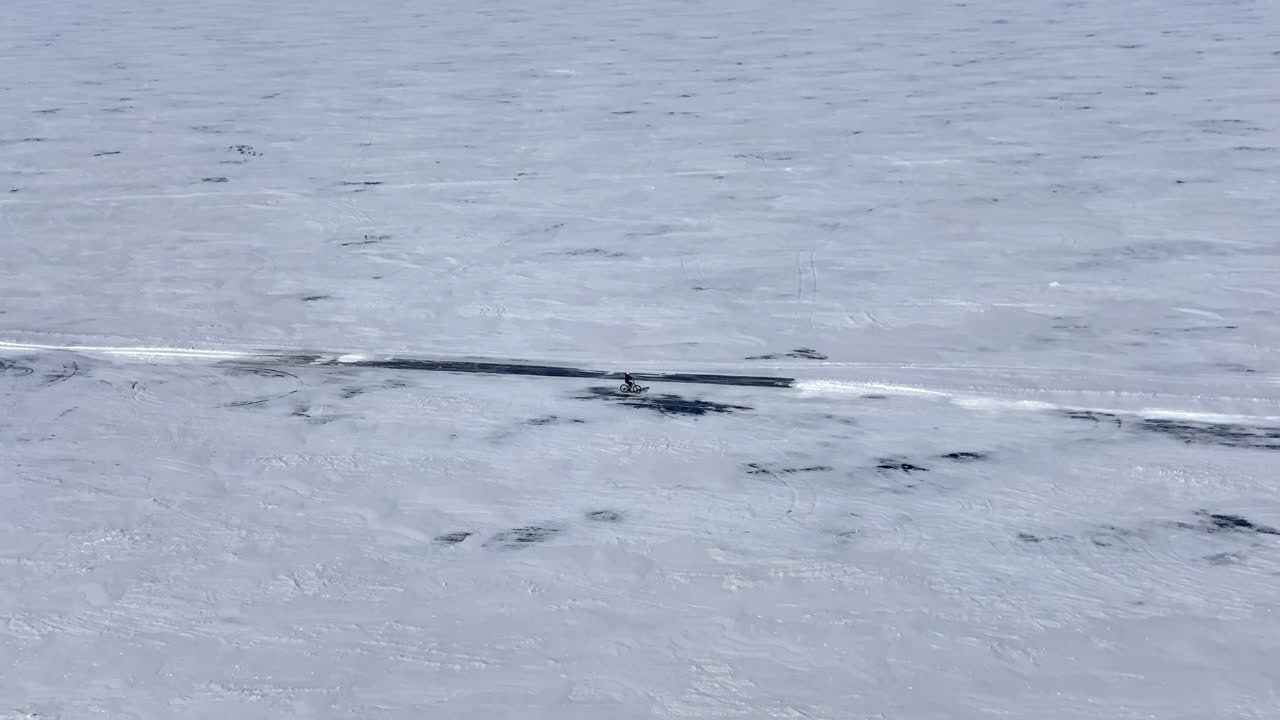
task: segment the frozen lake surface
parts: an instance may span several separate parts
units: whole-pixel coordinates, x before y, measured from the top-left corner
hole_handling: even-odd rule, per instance
[[[1280,5],[1250,1],[696,2],[176,2],[56,0],[0,10],[0,586],[0,718],[426,718],[1273,719],[1280,707],[1280,101]],[[634,371],[651,390],[636,397],[616,393],[620,372]]]

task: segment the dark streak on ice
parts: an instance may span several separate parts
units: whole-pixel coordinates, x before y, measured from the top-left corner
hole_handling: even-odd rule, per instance
[[[1020,532],[1016,535],[1018,540],[1029,543],[1038,543],[1048,541],[1062,540],[1064,538],[1060,536],[1039,536],[1024,532]]]
[[[376,244],[382,241],[391,239],[391,235],[384,234],[376,235],[371,235],[365,234],[362,240],[345,242],[341,243],[342,247],[358,246]]]
[[[238,401],[217,406],[220,408],[231,408],[246,407],[264,404],[296,393],[299,390],[295,389],[278,395],[250,400]],[[298,413],[293,414],[298,415]]]
[[[748,463],[748,474],[766,474],[770,475],[781,474],[787,474],[809,472],[825,472],[833,470],[832,466],[821,465],[792,468],[770,468],[757,463]]]
[[[1280,450],[1280,428],[1252,426],[1232,424],[1218,424],[1150,418],[1141,420],[1139,427],[1146,431],[1168,435],[1189,444],[1219,445],[1229,447]]]
[[[623,515],[617,511],[609,510],[588,511],[585,516],[587,520],[595,522],[612,523],[617,523],[623,521]]]
[[[1188,444],[1216,445],[1225,447],[1280,450],[1280,427],[1255,426],[1229,423],[1215,423],[1155,418],[1138,418],[1136,427],[1144,431],[1169,436]],[[1080,410],[1062,411],[1066,417],[1098,423],[1106,421],[1121,427],[1124,423],[1120,416],[1108,413]]]
[[[1066,410],[1061,413],[1070,419],[1089,420],[1098,423],[1103,421],[1112,422],[1118,426],[1122,425],[1122,421],[1120,417],[1113,414],[1101,412],[1077,410]]]
[[[550,415],[542,417],[534,418],[527,421],[527,424],[536,426],[549,425],[560,421],[559,416]],[[586,421],[574,418],[563,421],[565,422],[575,424],[585,424]]]
[[[917,472],[929,472],[928,468],[917,466],[907,462],[890,459],[882,459],[878,461],[877,469],[890,470],[898,470],[906,473]]]
[[[543,526],[525,526],[497,533],[485,543],[486,547],[493,546],[510,549],[515,549],[526,547],[531,544],[545,542],[553,538],[561,532],[559,528]]]
[[[987,455],[983,453],[963,451],[944,454],[940,457],[959,462],[972,462],[986,459]]]
[[[790,352],[783,354],[770,354],[746,357],[745,360],[771,360],[783,358],[826,360],[828,356],[810,348],[798,348]]]
[[[579,257],[582,256],[593,256],[615,258],[619,258],[624,257],[624,253],[612,252],[597,248],[587,248],[585,249],[574,249],[563,251],[563,255]]]
[[[467,531],[458,531],[444,534],[437,536],[433,539],[436,543],[447,545],[455,545],[464,541],[474,533]]]
[[[273,360],[295,365],[337,366],[351,369],[368,368],[457,373],[621,380],[623,374],[589,370],[567,366],[535,365],[486,361],[433,360],[400,358],[375,359],[344,362],[308,355],[290,356],[263,356],[264,361]],[[636,381],[756,387],[788,388],[793,386],[794,378],[739,375],[674,373],[635,373]],[[312,296],[317,300],[323,296]],[[608,394],[613,389],[605,389]]]
[[[234,366],[228,371],[232,374],[250,375],[273,378],[282,378],[287,377],[298,381],[298,377],[292,373],[286,371],[273,368],[266,368],[251,366]]]

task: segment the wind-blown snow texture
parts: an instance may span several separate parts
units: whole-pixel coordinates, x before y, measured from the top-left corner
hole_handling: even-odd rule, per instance
[[[1274,718],[1280,710],[1280,313],[1280,103],[1280,6],[1252,1],[695,2],[57,2],[0,9],[0,718]],[[623,369],[647,376],[647,395],[614,392]]]

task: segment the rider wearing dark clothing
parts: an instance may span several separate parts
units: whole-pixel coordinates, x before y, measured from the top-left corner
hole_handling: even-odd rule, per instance
[[[624,384],[629,387],[634,387],[635,383],[632,375],[627,371],[624,375]]]

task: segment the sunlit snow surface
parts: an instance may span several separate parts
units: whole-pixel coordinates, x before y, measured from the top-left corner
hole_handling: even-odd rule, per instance
[[[0,719],[52,718],[1277,718],[1280,700],[1280,7],[1267,1],[711,2],[52,2],[0,8]],[[642,396],[615,393],[622,370],[648,377]]]

